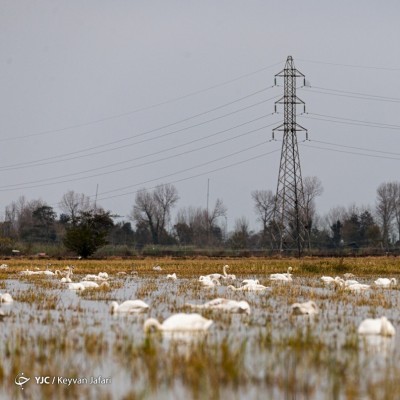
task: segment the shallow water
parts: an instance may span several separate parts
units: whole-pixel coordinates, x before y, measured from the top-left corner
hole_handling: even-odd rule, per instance
[[[321,283],[317,277],[297,277],[289,284],[269,283],[265,275],[253,276],[272,288],[266,292],[233,292],[224,285],[210,289],[202,288],[195,276],[171,281],[160,276],[110,277],[111,291],[90,292],[90,296],[68,290],[54,278],[31,279],[14,275],[5,281],[0,293],[8,292],[17,300],[11,305],[1,305],[6,317],[0,323],[0,398],[79,398],[114,399],[131,398],[166,399],[186,398],[275,399],[361,399],[365,398],[400,399],[399,382],[400,372],[399,333],[393,338],[359,338],[355,330],[364,318],[386,315],[397,329],[400,325],[400,292],[398,287],[387,289],[374,289],[361,293],[349,293]],[[206,335],[144,335],[143,323],[149,316],[163,320],[173,313],[190,311],[184,303],[200,304],[217,297],[248,301],[252,309],[251,316],[201,310],[201,314],[215,321]],[[150,311],[137,315],[110,315],[109,302],[140,298],[150,305]],[[314,317],[291,315],[290,304],[311,299],[319,305],[320,313]],[[15,384],[20,373],[31,380],[22,385]],[[108,378],[104,383],[90,382],[92,377]],[[76,379],[69,385],[58,377]],[[358,279],[364,283],[371,283],[373,278]],[[40,385],[34,378],[47,377]]]

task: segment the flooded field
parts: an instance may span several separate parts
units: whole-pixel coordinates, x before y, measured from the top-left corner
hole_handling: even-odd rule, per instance
[[[23,399],[248,399],[400,399],[400,286],[396,283],[387,288],[377,287],[373,282],[379,277],[400,278],[400,261],[394,258],[348,259],[269,260],[264,259],[184,260],[163,259],[155,260],[75,261],[71,282],[80,282],[86,274],[108,273],[107,285],[85,290],[70,290],[67,283],[61,283],[61,275],[25,274],[21,271],[44,271],[46,261],[6,260],[8,268],[0,269],[0,294],[9,293],[15,301],[0,304],[0,399]],[[206,333],[143,333],[144,322],[151,317],[161,321],[178,312],[188,313],[197,312],[214,322]],[[386,316],[398,331],[393,337],[359,335],[356,330],[363,319]],[[191,309],[187,304],[202,304],[216,298],[248,301],[251,309],[249,314],[207,309]],[[368,290],[353,291],[340,284],[325,284],[320,278],[324,275],[343,277],[350,272],[359,283],[372,285]],[[130,299],[141,299],[150,306],[142,313],[110,313],[112,301],[120,303]],[[205,287],[198,277],[213,273],[222,273],[223,264],[230,264],[228,273],[236,275],[236,280],[221,279],[221,286]],[[291,304],[313,300],[320,310],[315,316],[293,314]],[[233,290],[227,286],[241,287],[243,279],[257,279],[269,289],[257,291]],[[290,265],[293,269],[291,282],[273,281],[269,279],[271,273],[285,273]],[[60,270],[65,278],[68,261],[52,261],[48,271]],[[167,274],[176,273],[178,279],[167,279]],[[153,269],[157,264],[162,270]]]

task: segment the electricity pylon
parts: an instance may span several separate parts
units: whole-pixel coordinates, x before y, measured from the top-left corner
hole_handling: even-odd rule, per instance
[[[303,186],[300,163],[297,139],[297,131],[305,131],[307,136],[307,130],[296,123],[296,107],[298,104],[303,105],[305,113],[305,103],[296,96],[296,78],[300,77],[304,79],[305,86],[305,76],[295,68],[293,58],[289,55],[283,70],[275,75],[275,85],[277,77],[284,77],[284,96],[275,103],[275,113],[279,104],[283,104],[284,108],[284,123],[273,129],[272,137],[275,138],[275,131],[283,131],[283,138],[280,163],[276,196],[275,200],[274,215],[275,228],[278,234],[278,244],[280,252],[287,248],[297,246],[299,256],[301,255],[307,233],[306,224],[306,215]]]

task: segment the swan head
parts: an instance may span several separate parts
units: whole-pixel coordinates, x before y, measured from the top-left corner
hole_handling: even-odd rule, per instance
[[[162,330],[162,327],[160,323],[154,318],[150,318],[146,320],[144,324],[144,328],[143,328],[145,333],[149,333],[153,331]]]
[[[394,327],[389,320],[385,317],[381,317],[381,335],[386,336],[394,336],[395,334],[395,329]]]
[[[319,312],[319,308],[315,302],[313,301],[309,301],[309,304],[312,310],[313,308],[314,312],[318,313]]]
[[[110,310],[111,314],[114,314],[117,310],[119,306],[119,305],[116,301],[112,301],[114,302],[111,302],[110,306]]]
[[[288,268],[288,273],[292,272],[293,269],[290,265]]]
[[[345,284],[344,280],[338,276],[336,276],[334,280],[335,284],[340,285],[338,286],[343,287]]]
[[[13,300],[12,296],[8,293],[3,293],[5,294],[0,295],[0,304],[1,302],[8,303],[12,303],[13,301]]]
[[[240,301],[239,304],[239,309],[241,313],[245,313],[249,315],[250,315],[251,311],[249,303],[248,303],[245,301]]]

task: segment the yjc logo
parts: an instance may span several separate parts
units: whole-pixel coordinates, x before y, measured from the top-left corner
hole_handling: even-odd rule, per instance
[[[52,383],[50,381],[50,377],[48,376],[44,376],[42,377],[35,377],[37,385],[38,384],[48,384]]]
[[[31,379],[26,377],[25,378],[24,373],[20,373],[16,376],[15,380],[15,384],[21,387],[22,391],[24,389],[23,386],[25,384]]]

